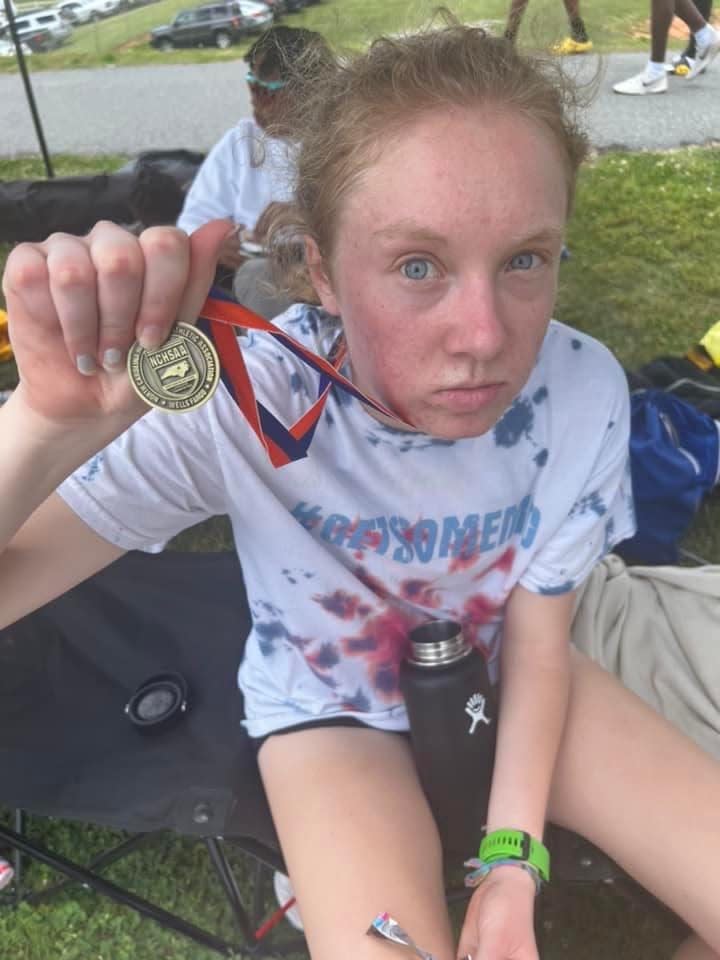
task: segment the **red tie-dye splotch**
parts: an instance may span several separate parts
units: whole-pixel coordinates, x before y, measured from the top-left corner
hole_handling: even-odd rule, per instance
[[[441,611],[442,618],[457,620],[461,625],[468,641],[486,655],[490,652],[483,638],[484,628],[500,620],[509,589],[507,584],[516,551],[511,547],[489,565],[476,573],[462,585],[482,583],[487,589],[458,596],[459,576],[478,560],[476,553],[459,567],[453,557],[448,573],[433,580],[414,577],[400,581],[396,593],[391,593],[387,586],[364,567],[357,567],[354,574],[377,598],[378,604],[372,604],[358,595],[339,590],[327,595],[316,594],[313,599],[332,615],[345,622],[360,621],[357,631],[338,637],[339,650],[342,655],[365,660],[369,684],[382,699],[390,702],[399,700],[398,676],[400,662],[407,651],[409,630]]]

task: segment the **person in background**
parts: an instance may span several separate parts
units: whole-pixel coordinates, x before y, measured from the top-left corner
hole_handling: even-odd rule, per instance
[[[682,53],[673,56],[671,63],[667,65],[668,72],[680,76],[688,76],[694,65],[697,53],[696,43],[694,34],[690,32],[687,44]],[[712,0],[694,0],[696,7],[703,18],[709,23],[711,19],[712,9]]]
[[[563,55],[587,53],[592,50],[593,44],[588,35],[587,30],[579,9],[579,0],[563,0],[567,14],[570,28],[570,35],[565,37],[552,47],[553,52],[558,55]],[[529,0],[511,0],[504,36],[514,43],[528,4]]]
[[[211,220],[226,219],[232,226],[221,247],[217,279],[221,286],[234,290],[236,300],[270,319],[289,305],[287,299],[272,289],[269,266],[264,250],[262,215],[273,202],[287,200],[292,196],[295,176],[294,146],[286,137],[287,119],[294,109],[303,87],[328,58],[329,50],[321,34],[304,28],[274,26],[261,35],[245,55],[248,68],[245,79],[249,86],[253,117],[242,119],[224,135],[207,156],[188,191],[177,225],[189,235]]]
[[[706,70],[720,51],[720,33],[711,26],[692,0],[651,0],[651,49],[650,58],[643,71],[613,86],[614,92],[623,95],[640,96],[665,93],[668,88],[668,72],[666,62],[667,41],[673,18],[676,14],[689,26],[695,46],[695,56],[693,64],[687,75],[688,80],[694,79]]]

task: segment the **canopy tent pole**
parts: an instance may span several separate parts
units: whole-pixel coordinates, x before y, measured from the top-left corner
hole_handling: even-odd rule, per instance
[[[21,42],[18,36],[15,23],[14,9],[10,0],[4,0],[4,7],[17,57],[19,67],[39,144],[48,178],[54,178],[54,172],[48,151],[29,76]]]

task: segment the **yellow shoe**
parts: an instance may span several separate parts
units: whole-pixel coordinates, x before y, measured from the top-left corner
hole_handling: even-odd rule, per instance
[[[555,44],[552,48],[552,53],[559,56],[587,53],[593,49],[593,44],[591,40],[583,41],[578,41],[570,37],[565,37],[564,39]]]

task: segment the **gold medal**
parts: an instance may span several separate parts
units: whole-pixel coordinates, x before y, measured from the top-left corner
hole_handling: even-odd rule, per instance
[[[214,345],[207,336],[193,326],[179,322],[173,329],[169,339],[161,346],[151,350],[145,349],[136,341],[130,348],[127,359],[127,368],[130,381],[135,391],[148,405],[167,412],[185,412],[199,408],[211,398],[217,387],[220,377],[220,365]]]

